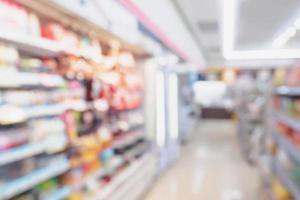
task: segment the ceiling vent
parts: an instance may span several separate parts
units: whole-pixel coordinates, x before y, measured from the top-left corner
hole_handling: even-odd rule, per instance
[[[206,48],[209,52],[218,53],[220,53],[220,49],[221,50],[219,46],[211,46],[207,48]]]
[[[201,21],[197,23],[198,28],[202,31],[201,32],[205,33],[208,32],[217,32],[218,30],[218,23],[216,22],[209,22]]]

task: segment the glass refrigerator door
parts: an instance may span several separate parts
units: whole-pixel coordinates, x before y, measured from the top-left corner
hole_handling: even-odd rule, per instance
[[[163,169],[170,165],[177,159],[179,155],[178,124],[178,82],[176,73],[170,73],[165,71],[159,70],[156,75],[156,129],[157,134],[156,141],[160,151],[160,161],[161,169]]]

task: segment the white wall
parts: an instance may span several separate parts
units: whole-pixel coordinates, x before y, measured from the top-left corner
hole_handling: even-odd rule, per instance
[[[177,46],[183,53],[187,55],[188,60],[193,63],[200,66],[204,66],[205,62],[204,58],[194,39],[190,33],[187,28],[176,9],[171,0],[127,0],[133,3],[149,18],[154,22],[159,29],[169,38],[171,42]]]

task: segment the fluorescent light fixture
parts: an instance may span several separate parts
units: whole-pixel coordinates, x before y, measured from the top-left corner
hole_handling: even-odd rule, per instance
[[[283,46],[287,43],[290,38],[285,35],[281,35],[275,39],[272,44],[273,47],[278,48],[279,48]]]
[[[174,65],[178,63],[179,61],[179,60],[178,56],[177,56],[173,54],[169,56],[169,64]]]
[[[241,60],[262,59],[287,59],[300,58],[300,50],[296,49],[276,49],[272,50],[258,50],[238,51],[232,51],[227,53],[226,56],[227,59],[236,60]]]
[[[295,36],[297,32],[296,28],[294,27],[288,27],[283,34],[282,34],[275,39],[272,45],[274,47],[278,48],[284,46],[290,39],[291,38]]]
[[[169,122],[168,122],[170,134],[171,138],[177,140],[178,138],[178,132],[179,127],[178,126],[178,81],[177,76],[175,73],[171,73],[168,78],[169,96],[168,101],[170,102],[168,103],[169,109]]]
[[[224,14],[223,19],[223,51],[226,55],[226,53],[232,51],[234,48],[235,28],[236,26],[235,21],[236,23],[236,0],[223,0],[223,9],[224,7],[223,16]]]
[[[298,18],[294,23],[294,27],[298,30],[300,29],[300,18]]]
[[[286,30],[285,35],[288,35],[286,36],[291,37],[295,36],[296,32],[296,29],[294,27],[290,27]]]
[[[164,79],[164,74],[162,71],[158,71],[156,75],[156,141],[159,147],[163,147],[165,145],[166,141],[166,127],[165,122],[166,124],[165,107],[165,93],[164,84],[165,86]]]
[[[235,50],[235,41],[236,27],[237,11],[238,0],[223,0],[223,54],[226,59],[231,60],[240,60],[263,59],[287,59],[300,58],[300,49],[282,49],[260,50]],[[278,47],[282,46],[288,41],[287,37],[293,37],[296,33],[296,29],[300,23],[300,19],[295,22],[294,26],[297,23],[297,27],[291,27],[286,30],[285,35],[280,38],[276,39],[273,43],[274,47]]]

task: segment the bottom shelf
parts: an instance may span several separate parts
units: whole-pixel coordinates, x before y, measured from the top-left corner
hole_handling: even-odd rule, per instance
[[[67,186],[64,187],[55,192],[45,199],[43,200],[61,200],[67,198],[72,192],[72,188]]]
[[[300,191],[299,186],[297,186],[295,182],[292,179],[292,178],[285,170],[280,164],[279,161],[275,160],[273,162],[273,169],[274,173],[283,186],[291,193],[296,200],[300,200]]]
[[[62,158],[58,158],[55,162],[50,164],[47,166],[42,168],[35,171],[30,174],[24,176],[5,184],[0,187],[0,199],[8,199],[13,197],[32,188],[42,182],[48,180],[48,179],[59,175],[67,171],[70,167],[70,166],[67,160],[63,157]]]
[[[96,195],[86,198],[92,200],[96,199],[100,200],[105,199],[116,200],[120,199],[120,200],[124,198],[124,194],[129,199],[137,199],[139,195],[144,191],[152,179],[155,175],[156,171],[156,161],[153,155],[149,154],[145,154],[145,155],[136,161],[131,164],[124,170],[115,177],[112,180],[109,184],[102,189],[98,191]],[[130,195],[130,198],[127,196]]]

